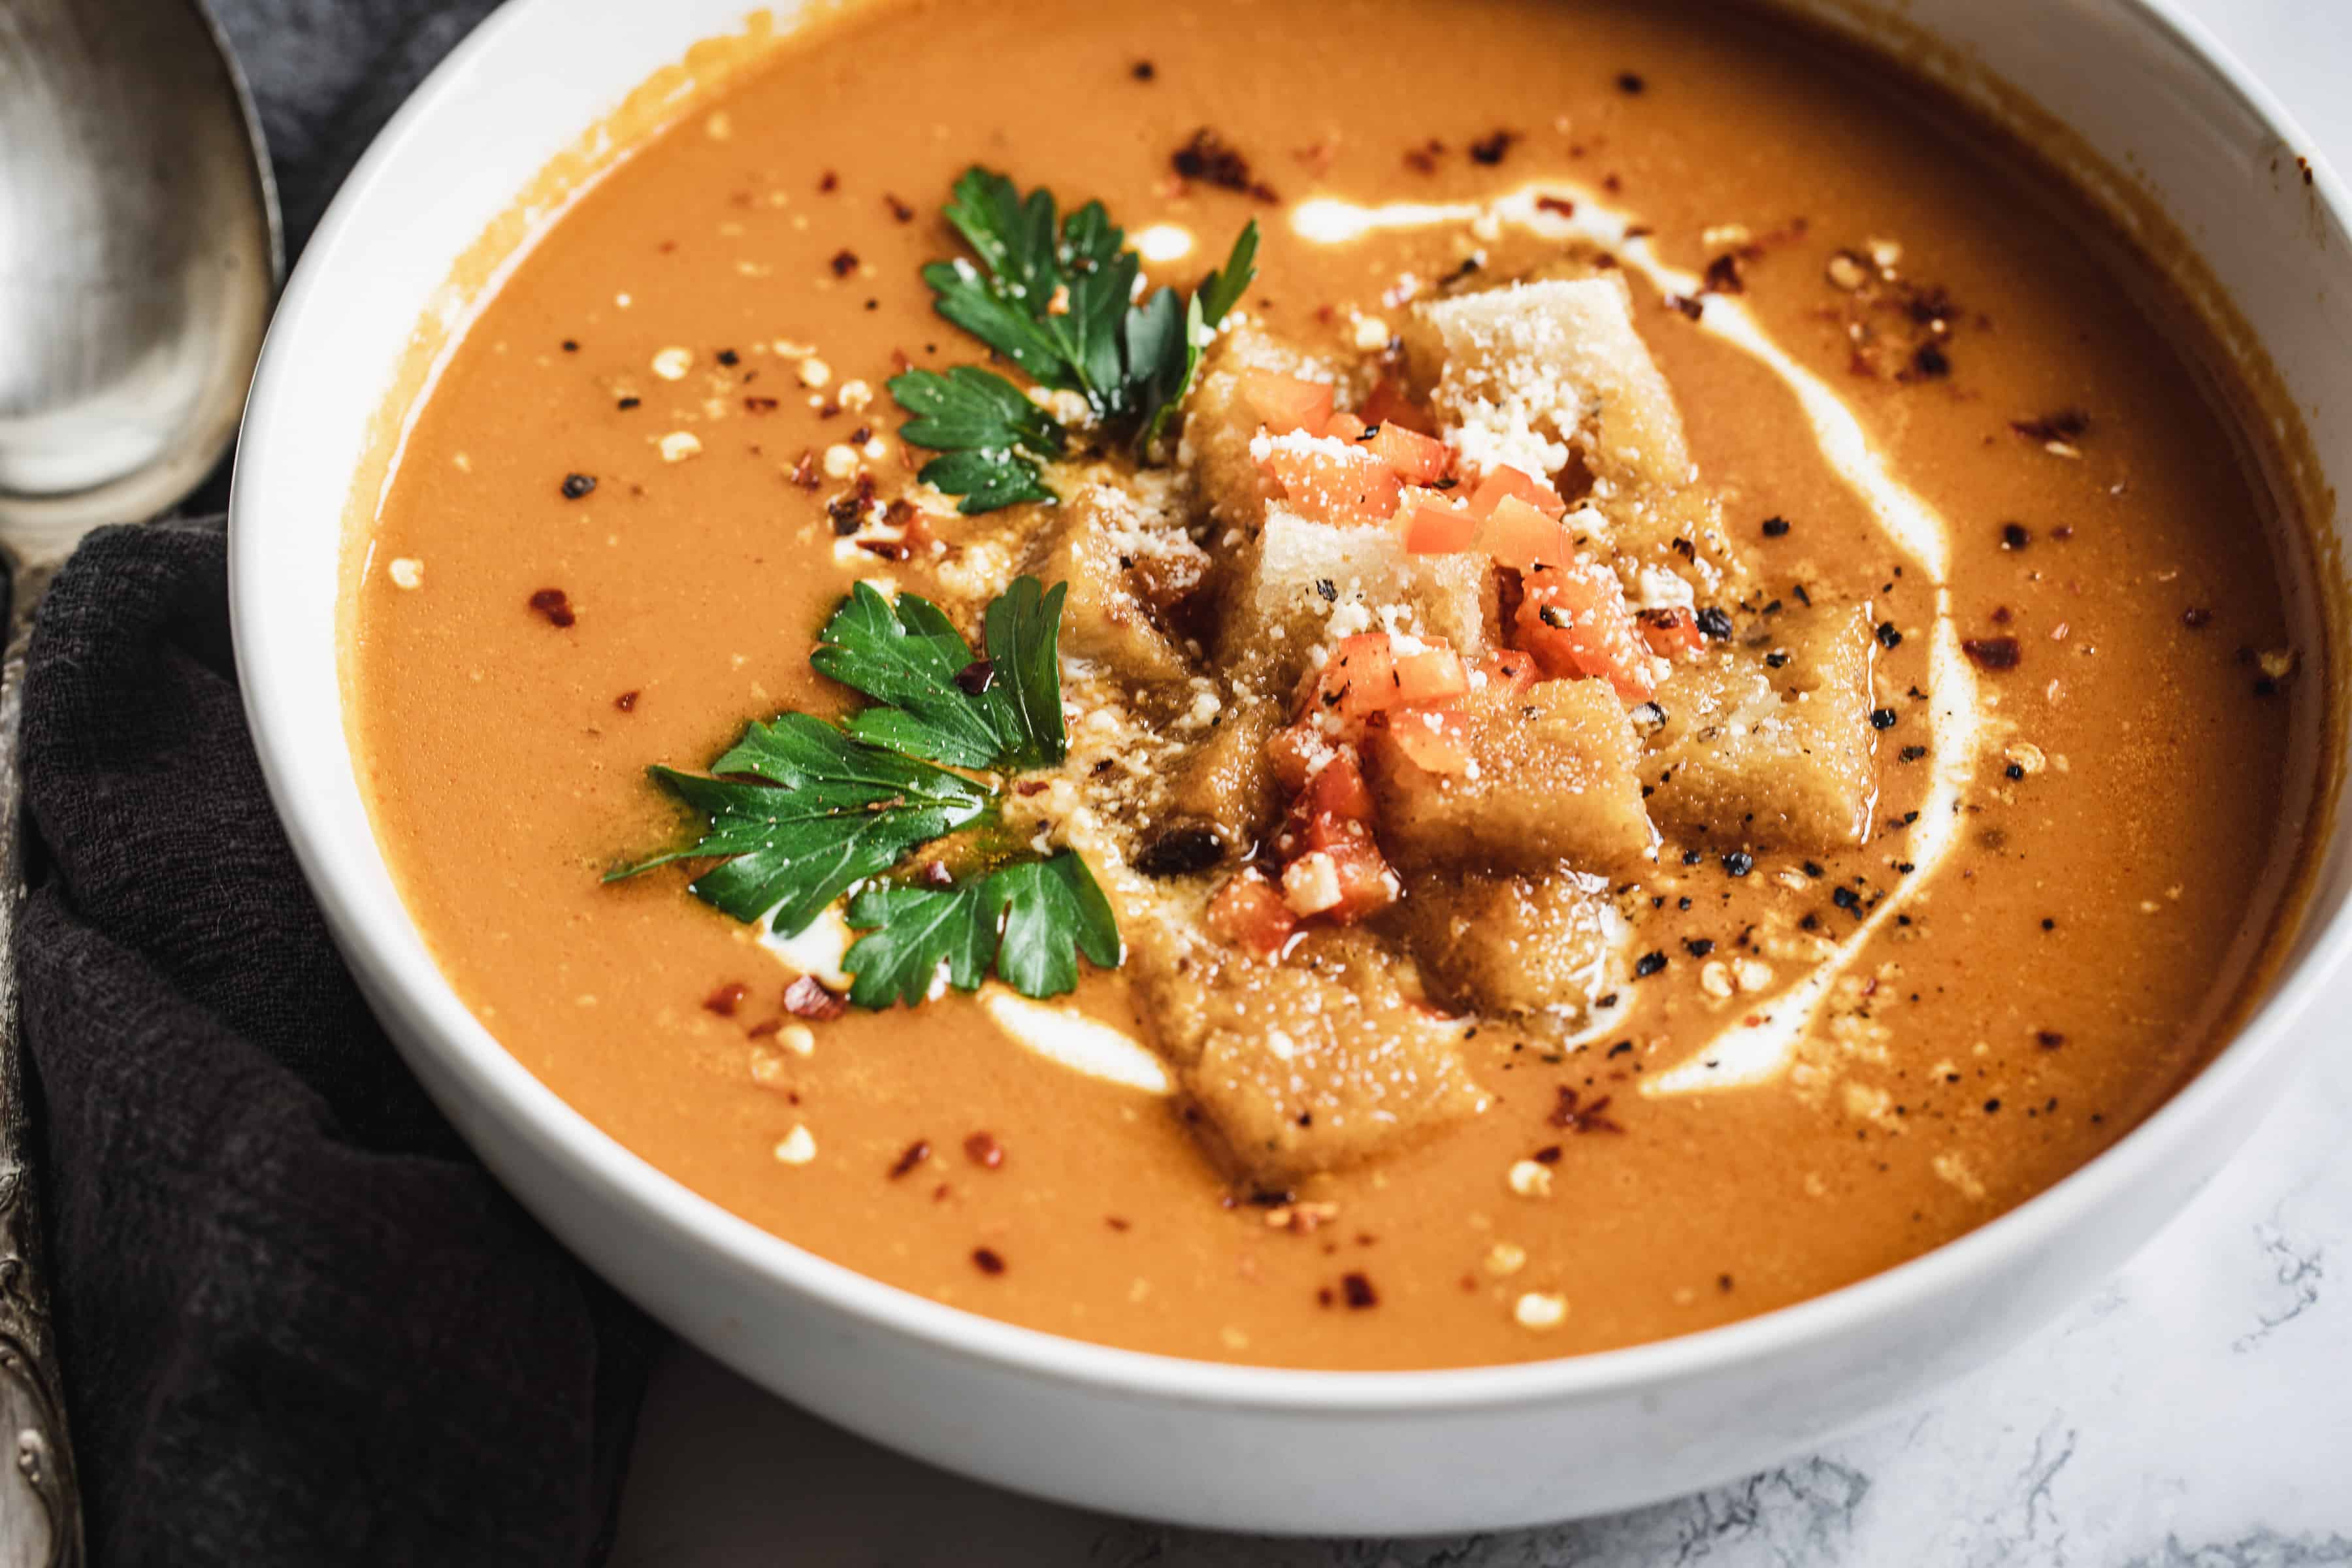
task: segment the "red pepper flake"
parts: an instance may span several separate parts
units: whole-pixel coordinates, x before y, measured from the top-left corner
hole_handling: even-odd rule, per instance
[[[884,197],[885,203],[895,220],[900,224],[911,223],[917,215],[914,208],[893,194],[886,194]]]
[[[1402,155],[1405,164],[1419,174],[1433,174],[1436,173],[1439,160],[1447,149],[1443,142],[1433,138],[1420,146],[1407,150]]]
[[[904,539],[870,538],[857,540],[857,547],[882,559],[901,563],[911,559],[915,552],[909,542]]]
[[[1620,91],[1629,96],[1638,96],[1645,90],[1646,83],[1643,76],[1632,71],[1622,71],[1616,77],[1615,85]]]
[[[1664,295],[1664,301],[1668,307],[1676,310],[1694,321],[1701,320],[1704,312],[1704,302],[1696,297],[1672,293]]]
[[[1130,1222],[1119,1216],[1109,1215],[1105,1217],[1107,1226],[1116,1232],[1125,1233],[1131,1228]]]
[[[2045,1050],[2054,1050],[2062,1047],[2065,1041],[2065,1036],[2061,1032],[2045,1029],[2036,1030],[2036,1040],[2039,1047]]]
[[[581,500],[593,492],[598,482],[593,476],[574,472],[566,475],[560,486],[561,492],[566,500]]]
[[[559,588],[546,588],[534,592],[530,597],[528,603],[530,608],[541,615],[557,628],[569,628],[574,625],[576,617],[564,591]]]
[[[1573,216],[1577,209],[1574,202],[1569,199],[1549,195],[1543,195],[1537,197],[1538,211],[1552,214],[1565,218]]]
[[[637,690],[632,689],[619,694],[614,700],[614,706],[617,710],[625,713],[634,711],[641,693]]]
[[[1912,363],[1912,373],[1919,377],[1928,379],[1941,379],[1949,376],[1952,368],[1948,357],[1940,346],[1933,342],[1921,345],[1915,353]]]
[[[1612,1101],[1612,1096],[1602,1096],[1589,1104],[1582,1104],[1579,1090],[1564,1084],[1558,1089],[1558,1100],[1549,1118],[1551,1125],[1577,1133],[1592,1132],[1622,1133],[1623,1129],[1605,1114]]]
[[[918,1139],[904,1150],[888,1171],[888,1179],[895,1181],[904,1177],[930,1157],[931,1148],[927,1140]]]
[[[1367,1276],[1360,1272],[1349,1272],[1342,1277],[1340,1283],[1346,1305],[1351,1310],[1368,1310],[1378,1305],[1378,1295]]]
[[[2004,671],[2017,668],[2021,659],[2021,647],[2018,638],[2003,636],[1991,637],[1963,639],[1962,649],[1974,665],[1988,671]]]
[[[1139,82],[1150,82],[1156,79],[1156,68],[1153,62],[1148,59],[1139,59],[1131,66],[1129,73],[1132,79]]]
[[[1542,1147],[1534,1152],[1530,1157],[1535,1163],[1547,1165],[1558,1163],[1563,1156],[1564,1151],[1560,1144],[1549,1144]]]
[[[837,174],[835,171],[828,169],[822,174],[818,185],[819,192],[829,194],[838,189],[839,182]]]
[[[2032,541],[2032,533],[2023,524],[2014,521],[2003,522],[2000,528],[2000,547],[2007,551],[2021,551],[2027,548]]]
[[[792,982],[783,992],[783,1005],[786,1011],[798,1017],[824,1021],[839,1017],[846,1009],[846,999],[824,985],[812,975],[803,974]]]
[[[1178,174],[1189,180],[1198,180],[1219,188],[1245,194],[1261,202],[1272,203],[1280,199],[1265,183],[1255,178],[1244,155],[1225,142],[1214,130],[1203,126],[1193,133],[1190,141],[1171,155],[1171,165]]]
[[[1005,1157],[1003,1147],[992,1134],[982,1130],[969,1135],[963,1144],[964,1152],[971,1163],[991,1170],[1001,1168]],[[1112,1218],[1110,1222],[1114,1229],[1125,1229],[1125,1222]]]
[[[845,278],[856,271],[859,264],[858,258],[855,252],[845,247],[836,252],[830,259],[828,266],[836,278]]]
[[[724,367],[733,368],[740,363],[740,357],[737,351],[730,349],[721,349],[716,355],[717,363]]]
[[[759,395],[746,395],[742,400],[742,405],[749,413],[762,415],[774,412],[780,406],[778,399],[772,396]]]
[[[1734,295],[1745,292],[1742,265],[1738,254],[1727,252],[1713,258],[1706,266],[1704,276],[1704,289],[1707,292]]]
[[[1517,132],[1505,129],[1498,129],[1487,136],[1470,144],[1469,154],[1474,162],[1487,166],[1498,165],[1504,161],[1512,144],[1519,139]]]
[[[798,458],[787,476],[790,482],[804,489],[814,490],[820,486],[818,462],[813,451],[804,451]]]
[[[952,678],[958,688],[967,695],[976,697],[982,695],[992,688],[995,675],[995,668],[992,660],[980,659],[968,664]]]
[[[984,1247],[974,1249],[971,1256],[973,1263],[983,1274],[997,1277],[1004,1272],[1007,1266],[1005,1260],[992,1249]]]
[[[919,873],[922,881],[927,886],[939,889],[944,889],[953,886],[953,875],[943,861],[934,858],[925,863]]]
[[[706,1010],[723,1017],[732,1017],[748,993],[748,987],[740,983],[729,983],[719,987],[705,999],[702,1005]]]
[[[2063,441],[2071,442],[2084,434],[2090,426],[2091,419],[2087,413],[2078,408],[2069,408],[2029,419],[2012,420],[2010,427],[2019,436],[2039,442]]]

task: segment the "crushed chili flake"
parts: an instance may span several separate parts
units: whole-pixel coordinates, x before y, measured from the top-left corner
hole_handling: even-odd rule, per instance
[[[2021,437],[2039,442],[2071,441],[2084,435],[2091,426],[2091,419],[2087,413],[2078,408],[2068,408],[2032,418],[2011,421],[2011,428]]]
[[[2039,1047],[2044,1050],[2056,1049],[2064,1045],[2065,1036],[2061,1032],[2046,1029],[2036,1030],[2036,1040]]]
[[[995,668],[992,660],[978,659],[967,664],[952,678],[958,688],[969,696],[978,697],[989,690],[994,682]]]
[[[574,625],[576,617],[564,591],[559,588],[544,588],[530,594],[528,603],[529,608],[542,616],[550,624],[558,628],[569,628]]]
[[[1265,182],[1255,179],[1245,156],[1224,142],[1214,130],[1204,126],[1196,131],[1189,141],[1171,156],[1171,165],[1179,175],[1223,189],[1242,193],[1260,201],[1271,203],[1279,199]]]
[[[1765,538],[1779,538],[1786,536],[1790,531],[1790,523],[1784,518],[1776,516],[1767,519],[1761,525],[1761,532]]]
[[[740,983],[730,983],[721,985],[706,997],[702,1005],[705,1009],[719,1016],[733,1016],[741,1002],[748,994],[748,987]]]
[[[1351,1310],[1365,1310],[1376,1307],[1379,1297],[1367,1276],[1360,1272],[1349,1272],[1342,1277],[1340,1284],[1346,1305]]]
[[[2031,531],[2021,523],[2014,521],[2001,523],[2000,535],[2001,548],[2010,551],[2019,551],[2027,548],[2032,541]]]
[[[742,400],[742,405],[747,411],[755,414],[765,414],[774,412],[779,406],[779,402],[775,397],[761,395],[746,395]]]
[[[817,460],[813,451],[803,451],[787,475],[788,481],[803,489],[813,490],[818,488],[820,482]]]
[[[1578,1133],[1593,1132],[1622,1133],[1622,1128],[1604,1114],[1612,1102],[1612,1097],[1603,1095],[1588,1104],[1582,1103],[1580,1092],[1570,1086],[1560,1086],[1558,1090],[1558,1101],[1548,1118],[1551,1125]]]
[[[1969,658],[1980,668],[1990,671],[2004,671],[2016,668],[2021,660],[2021,646],[2015,637],[2000,637],[1963,639],[1962,649]]]
[[[1938,344],[1931,342],[1920,345],[1913,356],[1911,373],[1916,376],[1928,379],[1940,379],[1949,376],[1952,368],[1948,357]]]
[[[831,270],[836,278],[845,278],[855,272],[860,263],[855,252],[845,247],[835,254],[830,259],[828,264]]]
[[[1622,71],[1615,77],[1615,87],[1622,92],[1628,95],[1639,95],[1646,89],[1646,82],[1643,76],[1632,71]]]
[[[1407,150],[1402,155],[1404,163],[1417,173],[1431,174],[1436,172],[1438,160],[1446,150],[1444,142],[1433,138],[1420,146]]]
[[[598,483],[594,477],[584,473],[573,472],[566,475],[560,486],[562,495],[568,500],[581,500],[593,492]]]
[[[1694,321],[1701,320],[1704,314],[1704,302],[1696,297],[1673,293],[1663,295],[1663,302],[1669,308],[1676,310]]]
[[[900,1180],[930,1157],[931,1148],[927,1140],[918,1139],[903,1151],[889,1169],[887,1175],[890,1180]]]
[[[1572,217],[1577,210],[1575,203],[1571,200],[1549,195],[1538,195],[1536,203],[1538,211],[1555,215],[1563,217]]]
[[[717,363],[722,366],[731,368],[740,364],[740,357],[737,351],[730,349],[721,349],[716,355]]]
[[[1519,139],[1517,133],[1508,130],[1499,129],[1490,134],[1470,144],[1469,153],[1473,161],[1483,165],[1496,165],[1503,162],[1511,145]]]
[[[991,1170],[1002,1167],[1005,1158],[1003,1147],[992,1134],[983,1131],[971,1133],[962,1143],[964,1152],[970,1162]],[[1113,1228],[1124,1228],[1124,1222],[1113,1220]]]
[[[1737,253],[1726,252],[1709,261],[1704,272],[1704,291],[1729,295],[1744,293],[1744,280],[1742,265]]]
[[[982,1247],[974,1249],[971,1256],[973,1263],[982,1273],[992,1276],[1001,1275],[1006,1270],[1006,1261],[992,1248]]]
[[[818,186],[820,192],[829,194],[834,192],[838,188],[839,181],[836,172],[827,169],[822,174]]]
[[[614,707],[618,710],[625,713],[633,711],[641,694],[637,689],[631,689],[619,694],[614,700]]]
[[[566,339],[562,342],[561,347],[565,353],[578,353],[580,346],[576,340]]]
[[[884,202],[896,221],[903,224],[912,222],[917,215],[913,207],[895,195],[885,193]]]
[[[1131,67],[1129,74],[1134,80],[1149,82],[1156,79],[1156,68],[1153,62],[1148,59],[1137,60]]]
[[[1927,748],[1924,745],[1906,745],[1900,750],[1900,759],[1906,763],[1915,762],[1927,755]]]
[[[840,1017],[847,1006],[845,996],[831,990],[812,975],[803,974],[789,984],[783,994],[783,1005],[786,1011],[798,1017],[824,1021]]]

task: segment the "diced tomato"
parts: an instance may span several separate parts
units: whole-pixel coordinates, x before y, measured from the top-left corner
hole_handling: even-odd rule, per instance
[[[1317,773],[1303,795],[1310,818],[1337,820],[1358,824],[1370,823],[1375,813],[1374,802],[1352,749],[1340,749]]]
[[[1510,466],[1498,466],[1484,474],[1469,500],[1469,511],[1474,517],[1484,519],[1506,498],[1517,498],[1553,519],[1566,515],[1566,502],[1547,484]]]
[[[1370,834],[1338,842],[1318,852],[1331,858],[1339,886],[1339,901],[1327,912],[1335,922],[1344,924],[1366,918],[1397,901],[1402,887]]]
[[[1407,517],[1403,537],[1404,549],[1410,554],[1451,554],[1472,549],[1479,522],[1467,512],[1441,503],[1423,502],[1415,506]]]
[[[1452,467],[1453,452],[1444,443],[1391,422],[1381,421],[1367,446],[1409,484],[1433,484],[1444,478]]]
[[[1486,678],[1490,689],[1498,689],[1505,696],[1517,696],[1536,683],[1538,673],[1532,656],[1521,650],[1506,648],[1495,651],[1480,663],[1479,672]]]
[[[1303,512],[1330,522],[1385,522],[1396,513],[1402,496],[1402,482],[1396,473],[1370,451],[1357,445],[1275,446],[1260,465],[1278,481],[1286,498]]]
[[[1421,651],[1394,656],[1394,680],[1396,703],[1404,707],[1443,704],[1465,694],[1469,690],[1468,672],[1461,657],[1446,647],[1433,646]]]
[[[1282,872],[1282,899],[1288,911],[1298,918],[1312,918],[1335,909],[1341,901],[1342,892],[1336,862],[1328,853],[1314,849],[1291,861]]]
[[[1434,436],[1436,428],[1435,421],[1407,396],[1402,384],[1392,378],[1383,377],[1377,384],[1360,410],[1363,418],[1373,425],[1392,424],[1424,436]]]
[[[1306,788],[1318,761],[1334,750],[1332,743],[1311,721],[1303,721],[1276,733],[1266,744],[1265,755],[1276,778],[1286,794],[1297,795]]]
[[[1540,565],[1559,565],[1574,559],[1574,542],[1565,524],[1516,496],[1505,497],[1476,527],[1475,545],[1497,563],[1526,573]]]
[[[1316,679],[1309,700],[1320,711],[1332,712],[1345,720],[1362,720],[1395,703],[1395,663],[1389,637],[1383,633],[1362,633],[1343,639]]]
[[[1297,919],[1286,903],[1283,892],[1256,869],[1248,868],[1229,880],[1209,900],[1204,919],[1212,934],[1234,946],[1270,959],[1279,953],[1297,930]]]
[[[1330,384],[1272,371],[1248,370],[1239,374],[1238,389],[1244,403],[1275,435],[1304,429],[1319,434],[1328,423],[1334,406],[1334,389]]]
[[[1462,712],[1450,709],[1401,708],[1386,715],[1389,732],[1395,748],[1423,772],[1457,775],[1466,772],[1471,759],[1465,741],[1467,720]]]
[[[1622,699],[1629,702],[1648,700],[1660,679],[1660,665],[1641,637],[1614,572],[1588,556],[1563,566],[1545,566],[1525,574],[1523,600],[1515,618],[1519,645],[1532,655],[1547,678],[1606,678]]]
[[[1362,442],[1370,427],[1361,419],[1349,411],[1339,410],[1330,415],[1319,433],[1334,438],[1352,443]]]
[[[1642,637],[1654,653],[1669,659],[1696,656],[1705,647],[1705,637],[1696,625],[1696,615],[1685,607],[1657,608],[1639,611],[1637,618]]]

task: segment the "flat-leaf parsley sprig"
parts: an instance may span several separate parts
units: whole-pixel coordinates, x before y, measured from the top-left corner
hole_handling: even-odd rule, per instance
[[[1097,201],[1059,219],[1054,195],[1041,188],[1024,196],[1008,176],[975,166],[958,179],[944,214],[976,256],[931,263],[922,270],[940,314],[979,339],[1043,387],[1082,396],[1094,421],[1144,453],[1163,435],[1192,381],[1205,345],[1254,279],[1258,234],[1255,219],[1244,226],[1224,264],[1186,299],[1166,286],[1138,303],[1134,297],[1141,262]],[[925,465],[919,479],[961,498],[961,510],[975,514],[1020,501],[1054,500],[1041,468],[1067,450],[1068,432],[1003,375],[977,366],[908,371],[887,383],[894,398],[912,417],[900,432],[908,442],[943,454]]]
[[[688,885],[693,894],[735,919],[794,937],[846,894],[848,924],[863,933],[846,953],[853,1004],[874,1009],[924,1001],[941,977],[959,989],[974,990],[992,971],[1025,995],[1047,998],[1076,987],[1080,955],[1101,968],[1118,967],[1124,954],[1111,908],[1080,857],[1066,848],[1046,858],[1024,849],[993,855],[988,869],[957,879],[919,881],[898,875],[921,849],[952,835],[997,826],[1006,776],[1060,764],[1068,749],[1060,700],[1057,640],[1065,589],[1021,577],[986,608],[980,658],[936,605],[908,595],[893,603],[862,582],[824,625],[811,664],[874,701],[836,725],[800,712],[756,722],[700,776],[656,765],[650,777],[706,822],[696,843],[614,868],[607,883],[679,861],[715,861]]]

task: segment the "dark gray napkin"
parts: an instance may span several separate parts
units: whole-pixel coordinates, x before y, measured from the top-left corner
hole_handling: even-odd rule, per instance
[[[102,531],[77,553],[45,604],[31,658],[24,747],[38,881],[18,942],[34,1113],[42,1139],[54,1300],[93,1561],[105,1564],[578,1563],[601,1559],[654,1334],[640,1318],[570,1258],[472,1162],[400,1065],[341,966],[268,805],[240,707],[226,609],[224,539],[217,520]],[[481,0],[231,0],[221,7],[263,106],[294,237],[307,235],[350,162],[417,79],[488,6]]]

